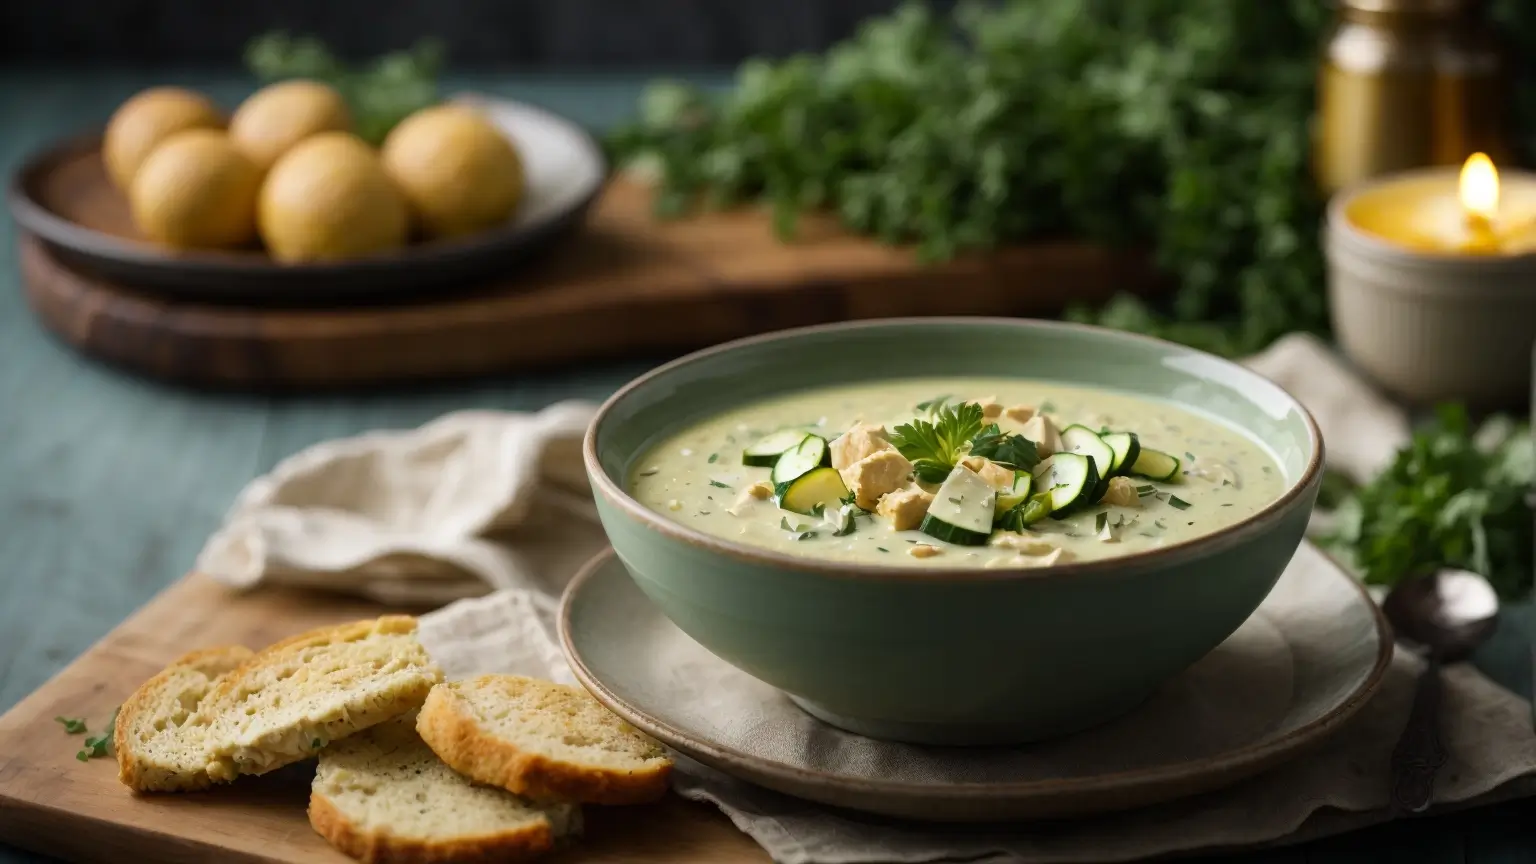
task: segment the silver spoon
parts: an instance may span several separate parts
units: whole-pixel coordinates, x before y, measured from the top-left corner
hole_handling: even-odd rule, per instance
[[[1473,572],[1447,569],[1400,582],[1383,601],[1382,608],[1398,639],[1422,651],[1427,662],[1418,682],[1410,715],[1391,757],[1393,808],[1402,813],[1420,813],[1432,804],[1435,775],[1447,758],[1440,731],[1441,665],[1463,660],[1494,633],[1499,605],[1497,595],[1485,578]]]

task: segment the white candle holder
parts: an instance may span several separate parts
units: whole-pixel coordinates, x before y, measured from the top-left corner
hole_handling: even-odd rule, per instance
[[[1536,342],[1536,254],[1472,254],[1418,251],[1361,230],[1344,215],[1349,202],[1385,184],[1442,173],[1453,190],[1459,168],[1435,168],[1382,178],[1340,191],[1329,203],[1324,234],[1330,313],[1336,337],[1345,354],[1367,374],[1400,399],[1421,405],[1456,399],[1481,410],[1522,406],[1531,398],[1533,346]]]

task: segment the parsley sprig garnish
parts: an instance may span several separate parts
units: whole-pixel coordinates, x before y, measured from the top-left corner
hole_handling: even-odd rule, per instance
[[[84,742],[84,749],[77,752],[76,757],[80,762],[85,762],[92,758],[105,757],[109,755],[119,709],[114,709],[110,718],[103,732],[99,735],[86,738]]]
[[[962,456],[965,447],[983,428],[983,410],[976,403],[961,403],[956,405],[947,405],[939,409],[933,422],[920,419],[896,427],[889,438],[891,442],[901,454],[913,463],[915,474],[920,481],[938,483],[945,479]]]
[[[62,716],[56,716],[55,721],[63,725],[66,734],[73,735],[82,734],[88,731],[87,725],[85,719],[81,718],[70,718]]]
[[[1021,470],[1032,470],[1040,461],[1035,443],[1021,435],[1003,433],[996,423],[984,427],[973,439],[969,453]]]

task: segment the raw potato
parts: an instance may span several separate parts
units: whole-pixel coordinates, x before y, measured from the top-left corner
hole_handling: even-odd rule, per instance
[[[510,220],[524,193],[522,159],[505,135],[479,112],[460,105],[440,105],[420,110],[406,118],[389,133],[382,147],[383,166],[407,198],[421,230],[428,238],[447,238],[473,233]]]
[[[184,130],[198,128],[218,129],[224,127],[224,117],[212,101],[193,91],[175,87],[156,87],[140,92],[123,103],[114,113],[107,124],[102,145],[103,160],[110,179],[119,190],[127,193],[139,168],[152,151],[169,136]]]
[[[351,131],[352,123],[349,111],[341,95],[333,88],[320,82],[298,79],[274,83],[255,92],[240,105],[229,120],[229,135],[236,146],[264,171],[268,170],[281,155],[303,140],[326,131]]]
[[[485,862],[527,860],[550,850],[562,839],[581,831],[581,809],[575,804],[536,805],[503,790],[475,784],[446,766],[416,734],[414,711],[324,748],[320,754],[309,806],[309,819],[315,830],[340,851],[364,861],[415,862]]]
[[[189,129],[169,136],[142,162],[130,188],[129,201],[136,226],[147,238],[178,249],[226,249],[250,245],[256,237],[255,206],[261,180],[259,168],[235,147],[224,132],[210,129]]]
[[[481,782],[540,800],[563,800],[597,804],[638,804],[656,800],[666,793],[672,764],[660,745],[622,721],[582,690],[520,676],[488,675],[473,679],[442,684],[432,689],[418,719],[418,732],[436,754],[457,771]]]
[[[407,241],[409,219],[406,201],[384,171],[374,151],[360,139],[348,133],[328,132],[307,138],[279,158],[268,173],[260,189],[258,219],[261,236],[273,258],[284,263],[346,259],[397,248]]]

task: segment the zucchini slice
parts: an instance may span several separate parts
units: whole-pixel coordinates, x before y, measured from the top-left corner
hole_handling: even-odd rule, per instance
[[[776,487],[789,482],[827,463],[829,456],[826,440],[818,436],[807,434],[795,447],[782,453],[775,462],[769,479]]]
[[[771,433],[742,451],[742,465],[756,467],[773,467],[782,454],[799,446],[809,434],[802,430],[787,429]]]
[[[1181,468],[1181,463],[1179,459],[1169,454],[1148,448],[1141,448],[1139,455],[1131,469],[1131,473],[1154,480],[1163,481],[1169,481],[1176,478]]]
[[[995,505],[995,516],[1000,518],[1005,513],[1024,503],[1030,496],[1032,489],[1032,477],[1027,471],[1016,471],[1011,489],[998,492]]]
[[[1090,506],[1095,499],[1091,497],[1100,482],[1094,459],[1082,454],[1063,451],[1054,454],[1041,462],[1034,471],[1035,486],[1043,493],[1048,494],[1052,516],[1063,518],[1073,510],[1082,506]]]
[[[1114,461],[1114,451],[1098,434],[1084,426],[1075,424],[1065,428],[1061,434],[1063,451],[1081,454],[1092,458],[1097,478],[1095,489],[1089,494],[1093,502],[1098,501],[1107,491]]]
[[[956,466],[938,489],[919,530],[942,541],[962,545],[984,545],[992,532],[997,491],[977,474],[964,466]]]
[[[838,507],[843,499],[848,495],[848,491],[838,471],[829,467],[817,467],[787,482],[777,485],[775,492],[779,508],[805,515],[815,515]]]
[[[1001,514],[996,524],[1000,530],[1022,532],[1030,525],[1051,514],[1051,496],[1049,492],[1040,492],[1032,495],[1015,507]]]
[[[1111,476],[1121,476],[1129,473],[1136,463],[1141,451],[1138,436],[1132,432],[1116,432],[1100,435],[1101,440],[1110,447],[1113,453],[1113,459],[1109,472]]]

